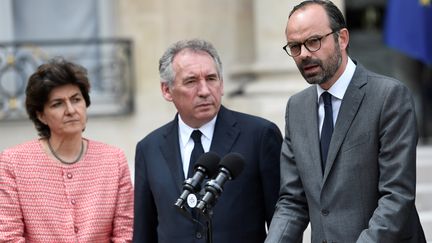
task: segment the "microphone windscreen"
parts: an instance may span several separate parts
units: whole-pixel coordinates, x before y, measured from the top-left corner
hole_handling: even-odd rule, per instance
[[[205,152],[207,153],[203,153],[198,159],[194,166],[195,171],[199,166],[200,166],[204,168],[208,177],[211,178],[217,173],[218,167],[218,166],[220,159],[219,155],[213,152]]]
[[[223,167],[227,169],[231,174],[232,179],[235,179],[242,171],[244,167],[245,161],[242,155],[238,153],[230,153],[225,156],[222,159],[219,165],[221,167]]]

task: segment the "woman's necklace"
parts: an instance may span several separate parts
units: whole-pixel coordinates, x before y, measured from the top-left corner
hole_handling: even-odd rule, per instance
[[[73,164],[79,161],[82,155],[83,155],[84,147],[84,143],[85,142],[81,141],[81,149],[78,156],[77,157],[74,161],[69,162],[62,159],[58,156],[52,147],[50,143],[49,139],[47,139],[47,143],[50,151],[56,159],[60,161],[61,163],[66,164]]]

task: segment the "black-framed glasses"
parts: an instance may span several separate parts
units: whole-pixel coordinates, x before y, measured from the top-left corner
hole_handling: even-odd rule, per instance
[[[318,51],[321,47],[321,40],[326,37],[337,32],[339,30],[336,30],[322,36],[315,37],[311,37],[305,40],[304,42],[300,43],[289,43],[282,47],[288,55],[292,57],[295,57],[301,54],[301,48],[303,44],[309,52],[314,52]]]

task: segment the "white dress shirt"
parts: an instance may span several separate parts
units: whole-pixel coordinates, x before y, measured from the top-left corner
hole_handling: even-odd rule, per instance
[[[327,90],[322,89],[319,85],[316,85],[317,89],[318,101],[319,109],[318,107],[319,125],[319,132],[320,136],[324,119],[324,103],[322,97],[321,99],[321,94],[326,91],[330,93],[332,97],[333,124],[335,125],[336,123],[339,111],[342,101],[343,97],[354,74],[356,67],[355,63],[348,57],[348,62],[346,68],[343,73],[337,81]]]
[[[183,121],[179,114],[178,118],[179,122],[178,121],[179,127],[179,138],[180,150],[182,158],[183,170],[186,179],[187,177],[191,154],[194,147],[194,143],[191,137],[192,132],[197,129],[197,128],[193,128],[189,126]],[[198,128],[202,134],[201,138],[201,142],[205,153],[209,151],[214,131],[215,124],[217,116],[215,116],[211,121]]]

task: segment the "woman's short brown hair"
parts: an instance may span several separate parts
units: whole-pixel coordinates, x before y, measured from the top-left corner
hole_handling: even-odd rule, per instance
[[[41,122],[38,118],[37,114],[42,112],[52,90],[57,87],[69,84],[76,85],[80,90],[88,108],[91,104],[89,95],[90,85],[87,75],[87,70],[83,67],[77,64],[68,61],[62,58],[54,58],[44,64],[40,65],[34,73],[30,77],[27,84],[25,106],[30,119],[34,124],[40,137],[49,138],[51,134],[49,127]]]

